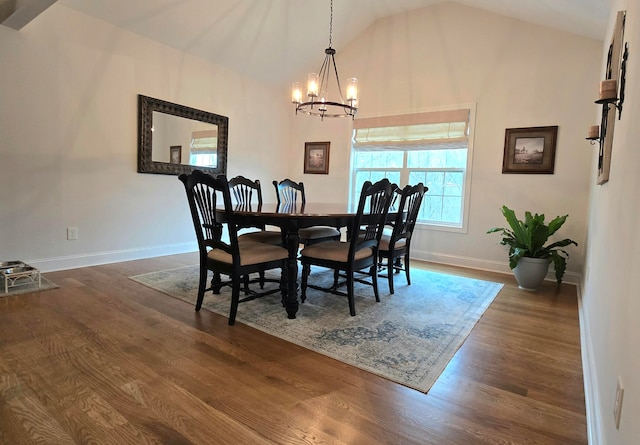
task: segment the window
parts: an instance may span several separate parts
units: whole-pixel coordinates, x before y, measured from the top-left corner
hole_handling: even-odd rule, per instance
[[[404,115],[357,119],[354,123],[354,132],[352,144],[351,194],[350,199],[352,203],[358,202],[359,194],[363,184],[367,180],[374,182],[385,177],[401,187],[421,182],[429,188],[421,206],[418,223],[464,230],[466,226],[466,210],[468,206],[469,186],[468,181],[471,152],[469,144],[471,108]]]
[[[213,167],[217,167],[217,129],[207,130],[193,131],[192,134],[190,146],[190,155],[189,164],[197,166]]]

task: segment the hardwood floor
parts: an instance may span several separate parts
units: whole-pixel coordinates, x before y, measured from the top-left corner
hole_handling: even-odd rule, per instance
[[[428,394],[415,391],[240,324],[229,327],[225,318],[204,310],[196,314],[192,306],[129,280],[128,276],[196,263],[196,255],[186,254],[44,274],[61,288],[14,297],[0,298],[0,443],[8,445],[29,444],[368,444],[587,444],[587,438],[576,287],[546,282],[538,293],[519,290],[511,276],[412,261],[412,266],[507,283]]]

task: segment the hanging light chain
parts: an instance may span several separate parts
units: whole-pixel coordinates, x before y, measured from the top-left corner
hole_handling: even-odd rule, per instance
[[[330,5],[330,23],[329,42],[329,47],[332,47],[332,33],[333,15],[333,0],[331,0]]]

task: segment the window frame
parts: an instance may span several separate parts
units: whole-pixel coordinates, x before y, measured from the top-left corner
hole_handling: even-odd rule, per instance
[[[473,103],[446,107],[423,110],[419,113],[437,111],[435,112],[462,109],[469,109],[469,114],[466,165],[464,170],[459,167],[453,168],[449,167],[429,168],[407,168],[408,154],[409,150],[403,150],[399,147],[394,147],[390,150],[403,152],[403,164],[401,168],[393,167],[355,168],[355,155],[358,150],[354,146],[353,142],[355,134],[354,128],[350,142],[349,191],[348,201],[351,206],[354,204],[357,193],[356,186],[356,176],[358,171],[400,171],[400,184],[406,185],[411,171],[439,172],[456,171],[463,171],[463,180],[461,210],[461,224],[456,224],[421,220],[416,223],[416,230],[433,230],[460,233],[468,233],[468,229],[471,189],[471,185],[476,105]]]

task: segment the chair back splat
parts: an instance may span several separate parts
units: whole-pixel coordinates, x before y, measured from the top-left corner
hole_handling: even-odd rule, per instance
[[[253,181],[243,176],[237,176],[228,180],[229,185],[233,199],[237,205],[244,206],[251,210],[254,196],[255,196],[258,208],[262,207],[263,201],[260,181],[258,180]]]
[[[369,181],[365,182],[362,189],[356,215],[349,230],[350,236],[348,242],[330,241],[306,247],[302,250],[300,259],[303,266],[301,288],[301,301],[305,300],[307,287],[348,297],[350,315],[355,316],[354,282],[372,285],[376,301],[380,301],[378,292],[377,275],[378,247],[389,210],[394,186],[385,178],[373,184]],[[325,288],[308,283],[311,265],[334,269],[334,282],[332,288]],[[355,276],[355,272],[367,274],[372,281],[365,280]],[[342,271],[346,280],[342,283],[338,283]],[[344,285],[348,288],[346,293],[337,289]]]
[[[382,236],[379,248],[379,255],[380,261],[378,266],[382,269],[386,265],[390,293],[394,294],[394,274],[404,269],[408,285],[410,285],[410,248],[412,235],[416,224],[420,208],[424,195],[429,190],[422,183],[412,186],[408,185],[401,190],[395,190],[401,196],[396,208],[398,211],[391,234]],[[386,258],[386,264],[382,261]]]
[[[278,205],[284,204],[287,205],[293,205],[300,204],[304,206],[306,199],[304,185],[302,182],[297,183],[289,179],[285,179],[279,182],[274,180],[273,184],[275,188]]]
[[[178,177],[184,185],[199,247],[200,270],[198,294],[196,302],[196,312],[201,309],[205,292],[210,290],[218,294],[223,286],[231,286],[232,292],[229,324],[234,325],[238,303],[252,300],[259,297],[281,291],[281,288],[265,291],[261,293],[253,292],[246,294],[245,298],[240,299],[240,285],[244,278],[255,272],[264,273],[266,270],[285,267],[289,252],[282,247],[249,241],[239,243],[228,181],[224,175],[214,177],[199,170],[194,170],[190,175],[183,174]],[[208,270],[213,272],[211,286],[207,288]],[[227,275],[230,280],[223,282],[220,275]],[[221,205],[225,211],[220,210]]]
[[[306,198],[304,186],[303,182],[298,183],[289,179],[285,179],[279,182],[274,180],[273,183],[276,193],[278,208],[282,209],[294,208],[299,207],[303,209],[306,203]],[[298,233],[301,244],[306,246],[309,245],[332,240],[340,240],[341,234],[338,228],[323,226],[315,226],[313,227],[301,228]]]
[[[233,201],[237,209],[249,211],[255,210],[260,211],[262,207],[263,201],[260,180],[253,181],[243,176],[237,176],[228,180],[229,187]],[[240,229],[250,229],[252,228],[259,229],[259,231],[244,232],[239,235],[239,239],[243,241],[252,241],[265,243],[275,245],[283,245],[282,235],[279,230],[266,230],[265,224],[258,224],[256,225],[242,225],[237,227]]]

